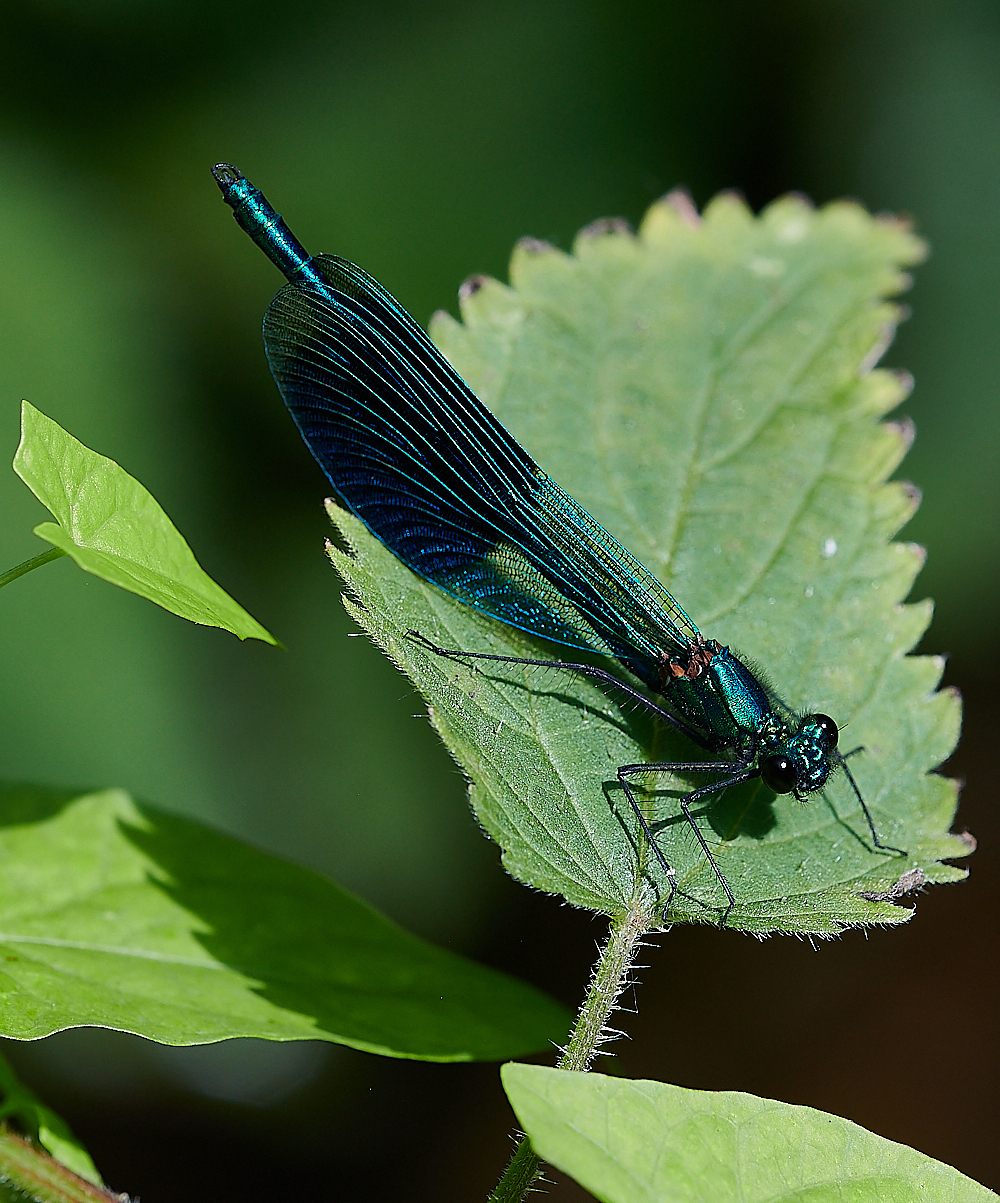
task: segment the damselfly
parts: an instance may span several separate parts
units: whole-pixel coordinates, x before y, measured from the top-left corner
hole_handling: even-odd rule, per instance
[[[633,700],[709,754],[710,759],[621,765],[617,779],[669,884],[665,919],[677,889],[674,871],[659,846],[636,794],[636,778],[662,770],[707,775],[713,779],[682,797],[679,806],[728,899],[720,923],[725,924],[736,900],[691,809],[697,802],[756,777],[770,790],[802,799],[823,788],[834,769],[842,769],[856,795],[876,849],[907,854],[883,842],[838,743],[838,725],[826,714],[792,712],[730,648],[704,636],[666,588],[544,472],[484,407],[405,310],[369,275],[343,258],[308,254],[261,193],[232,166],[218,163],[212,171],[238,222],[290,281],[277,293],[264,318],[264,342],[270,366],[288,410],[341,501],[412,570],[453,596],[505,623],[559,644],[616,658],[648,693],[596,665],[538,658],[526,660],[440,647],[411,631],[438,655],[521,663],[581,674]]]

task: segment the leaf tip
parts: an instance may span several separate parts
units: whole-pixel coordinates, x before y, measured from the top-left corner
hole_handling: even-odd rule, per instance
[[[909,521],[919,508],[922,502],[922,490],[916,485],[909,481],[900,481],[898,484],[906,502],[907,510],[905,521]],[[908,449],[909,444],[904,444]],[[926,552],[923,556],[926,560]]]
[[[629,221],[621,217],[605,217],[596,219],[580,229],[577,235],[577,240],[590,241],[609,236],[623,236],[631,238],[636,234]]]
[[[695,203],[688,189],[684,187],[675,187],[661,198],[657,203],[672,211],[683,224],[693,229],[700,227],[703,222]]]
[[[533,280],[538,273],[544,274],[570,266],[574,261],[571,256],[549,242],[530,237],[522,237],[515,245],[510,261],[509,274],[511,289],[517,291],[528,290]],[[487,296],[491,290],[484,289],[478,296]]]
[[[962,831],[953,833],[958,840],[962,842],[967,851],[967,855],[973,854],[979,845],[976,837],[966,829]]]
[[[558,253],[558,249],[550,242],[529,236],[525,236],[518,240],[515,246],[515,253],[520,252],[526,255],[537,256]]]
[[[339,556],[357,560],[357,548],[351,536],[350,525],[354,516],[333,496],[324,499],[324,508],[334,530],[334,537],[325,539],[324,546],[326,553],[336,566]]]
[[[859,364],[856,373],[859,378],[864,378],[870,374],[882,358],[894,339],[900,315],[897,311],[893,315],[893,319],[884,323],[872,347]]]
[[[21,403],[20,418],[21,439],[22,443],[29,433],[31,427],[35,425],[43,425],[47,423],[55,423],[27,399],[22,399]]]
[[[918,571],[923,568],[927,559],[927,549],[922,545],[915,542],[907,542],[902,545],[906,551],[915,561],[917,565]],[[916,486],[910,485],[908,489],[915,490],[918,504],[921,496],[920,491]]]
[[[444,309],[436,309],[431,316],[429,324],[429,329],[433,338],[434,332],[450,326],[454,326],[458,324],[450,313]]]
[[[652,246],[668,247],[678,235],[689,234],[702,226],[702,219],[690,194],[685,188],[679,187],[672,190],[653,203],[646,212],[640,225],[639,236],[642,241]]]
[[[895,385],[899,401],[905,400],[912,392],[915,385],[914,377],[911,373],[903,369],[888,369],[886,373],[893,381]]]
[[[26,465],[28,453],[28,441],[30,437],[30,428],[37,418],[44,418],[43,414],[26,399],[22,399],[20,414],[20,436],[13,460],[13,467],[16,474],[31,488],[29,481],[25,478],[21,468]]]
[[[488,277],[483,274],[476,274],[467,278],[459,287],[458,294],[459,301],[463,302],[475,296],[488,282]]]
[[[885,428],[899,439],[903,455],[910,449],[914,441],[916,432],[915,424],[911,418],[906,416],[885,423]],[[919,499],[920,493],[919,488],[912,484],[907,484],[908,491],[915,493]]]
[[[523,314],[523,304],[516,291],[489,275],[478,273],[465,280],[459,288],[458,299],[462,322],[468,328],[482,323],[492,327],[510,327],[517,324]],[[441,321],[439,329],[444,334],[451,334],[462,327],[449,318],[449,322]]]
[[[915,266],[926,261],[930,254],[930,245],[926,240],[915,232],[916,222],[912,215],[905,212],[896,213],[884,211],[873,214],[872,219],[876,226],[902,236],[906,247],[904,261],[907,265]]]
[[[337,531],[341,533],[342,524],[347,512],[338,499],[332,496],[327,496],[323,502],[324,509],[331,523]],[[328,537],[326,542],[331,543]]]
[[[736,224],[741,226],[748,225],[754,221],[754,215],[743,194],[735,189],[727,189],[720,192],[713,197],[703,211],[702,218],[705,224],[730,226]]]
[[[288,651],[287,646],[264,628],[260,627],[260,633],[254,633],[242,638],[253,638],[266,643],[282,651]]]

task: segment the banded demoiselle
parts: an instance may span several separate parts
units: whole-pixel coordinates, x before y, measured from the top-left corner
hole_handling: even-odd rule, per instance
[[[503,622],[556,643],[617,659],[647,692],[594,665],[561,660],[523,659],[439,647],[412,631],[435,654],[549,667],[584,675],[644,708],[709,754],[710,759],[621,765],[617,779],[669,884],[664,920],[677,892],[676,879],[636,797],[635,778],[662,770],[709,775],[714,779],[678,800],[681,810],[728,899],[719,923],[723,927],[737,901],[692,811],[693,804],[755,777],[776,794],[792,794],[800,800],[822,789],[835,769],[843,770],[859,802],[876,849],[907,854],[883,842],[838,743],[838,725],[826,714],[793,712],[731,649],[705,637],[671,594],[577,502],[552,481],[480,402],[413,319],[386,290],[356,265],[333,255],[309,255],[259,190],[229,164],[217,164],[212,172],[238,223],[289,280],[267,309],[262,332],[271,372],[299,431],[344,505],[409,568],[447,593]]]

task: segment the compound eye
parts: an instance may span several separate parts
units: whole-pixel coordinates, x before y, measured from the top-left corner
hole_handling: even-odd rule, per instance
[[[837,746],[839,737],[839,730],[833,719],[823,714],[815,714],[811,720],[814,726],[818,728],[820,735],[820,741],[825,751],[831,751]]]
[[[761,776],[764,784],[776,794],[784,794],[794,791],[798,782],[798,770],[792,761],[786,756],[779,754],[775,754],[763,758],[759,765]]]

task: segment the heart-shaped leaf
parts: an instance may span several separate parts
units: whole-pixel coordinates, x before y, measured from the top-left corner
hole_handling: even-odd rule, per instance
[[[36,526],[33,532],[73,558],[86,571],[145,598],[190,621],[223,628],[243,639],[254,638],[273,644],[278,642],[204,572],[182,535],[147,489],[110,459],[89,449],[26,401],[22,403],[22,437],[12,465],[19,476],[58,521]]]
[[[758,780],[698,810],[698,820],[738,901],[728,923],[750,931],[836,932],[848,925],[903,922],[912,912],[898,901],[922,883],[958,880],[964,872],[941,861],[968,854],[970,843],[948,833],[957,801],[956,784],[932,773],[956,745],[961,710],[953,692],[934,692],[943,665],[938,658],[907,656],[930,620],[930,604],[902,605],[923,559],[919,548],[890,541],[916,507],[915,490],[887,480],[910,445],[908,425],[879,421],[907,395],[905,379],[871,367],[888,343],[899,311],[885,300],[906,285],[900,269],[921,259],[923,247],[905,225],[842,202],[816,211],[797,198],[778,201],[756,218],[732,196],[710,204],[701,222],[676,198],[653,205],[637,237],[608,222],[582,232],[571,256],[540,243],[523,243],[513,256],[510,286],[476,279],[462,290],[463,325],[439,315],[431,333],[459,371],[540,463],[668,586],[705,634],[737,649],[797,709],[829,713],[844,730],[845,746],[864,745],[850,763],[884,842],[906,850],[907,857],[874,849],[862,812],[842,773],[805,803],[773,796]],[[515,878],[612,916],[639,907],[655,921],[669,890],[617,786],[614,769],[622,763],[699,758],[691,745],[638,715],[623,712],[590,684],[568,673],[470,661],[465,665],[429,655],[405,635],[412,628],[445,647],[504,655],[552,658],[566,653],[484,618],[409,573],[352,516],[330,509],[354,554],[330,550],[354,597],[348,607],[424,693],[441,736],[471,779],[471,802]],[[718,922],[725,899],[676,803],[677,795],[705,779],[663,775],[645,799],[658,839],[683,891],[670,909],[670,920]]]

